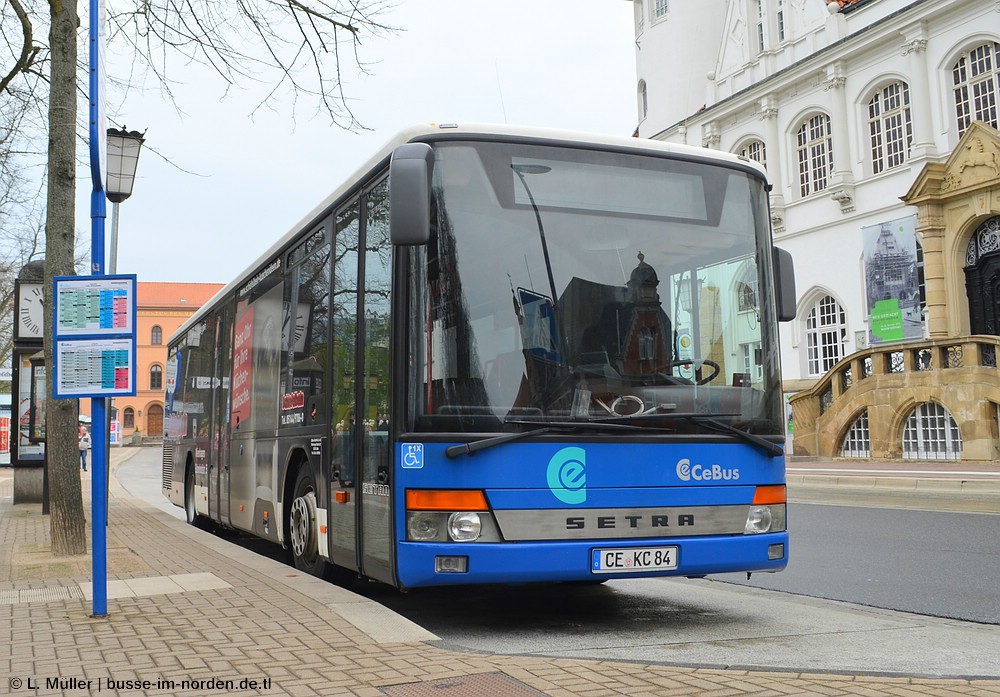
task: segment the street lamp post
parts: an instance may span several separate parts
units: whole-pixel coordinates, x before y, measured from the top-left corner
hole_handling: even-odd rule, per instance
[[[544,174],[550,172],[552,168],[545,165],[527,164],[512,164],[511,167],[520,180],[529,200],[530,205],[534,212],[539,233],[545,266],[551,294],[553,307],[557,300],[557,295],[548,248],[540,212],[525,176],[527,174]]]
[[[112,202],[112,224],[108,270],[109,274],[114,275],[117,271],[117,255],[119,220],[119,204],[131,196],[140,152],[144,139],[144,134],[137,131],[128,131],[123,125],[123,129],[107,128],[107,166],[105,190],[107,199]],[[113,397],[107,415],[106,441],[110,446],[110,425],[114,410],[114,401]]]

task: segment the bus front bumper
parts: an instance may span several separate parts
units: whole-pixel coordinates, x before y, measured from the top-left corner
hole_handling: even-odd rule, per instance
[[[702,576],[710,574],[737,572],[776,572],[786,567],[788,559],[788,532],[738,536],[629,540],[520,542],[516,543],[426,543],[404,542],[399,544],[397,562],[399,582],[402,587],[477,584],[507,584],[596,581],[626,578],[669,576]],[[675,568],[594,572],[598,552],[622,551],[612,555],[620,559],[630,559],[629,550],[665,550],[674,555]]]

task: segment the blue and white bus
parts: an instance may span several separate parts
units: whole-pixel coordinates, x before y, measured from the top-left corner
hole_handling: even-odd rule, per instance
[[[794,317],[794,283],[788,254],[772,246],[766,175],[756,162],[715,151],[645,140],[504,127],[438,123],[403,132],[187,321],[169,340],[162,490],[194,523],[210,522],[279,542],[299,569],[319,576],[366,577],[402,588],[454,584],[604,581],[616,578],[781,570],[787,563],[783,396],[779,369],[778,322]]]

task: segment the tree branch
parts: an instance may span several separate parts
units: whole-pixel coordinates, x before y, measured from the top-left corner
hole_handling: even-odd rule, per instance
[[[21,52],[11,69],[0,81],[0,93],[7,91],[11,83],[19,74],[28,72],[38,54],[40,48],[33,46],[33,37],[31,21],[19,0],[9,0],[12,7],[21,25],[23,39]]]

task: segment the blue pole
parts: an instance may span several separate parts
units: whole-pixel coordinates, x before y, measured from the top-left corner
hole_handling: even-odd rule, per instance
[[[104,617],[107,613],[107,561],[106,557],[108,464],[107,440],[105,432],[107,425],[105,398],[91,398],[92,448],[92,463],[91,467],[92,535],[93,617]],[[104,234],[106,215],[106,196],[103,190],[93,191],[91,212],[92,218],[92,275],[103,275],[104,259]]]
[[[91,243],[91,275],[104,275],[104,238],[106,214],[106,195],[104,189],[104,170],[106,163],[102,161],[101,143],[106,141],[103,114],[103,69],[99,64],[101,60],[99,0],[90,0],[89,37],[89,145],[93,190],[91,198]],[[108,461],[106,429],[107,422],[104,398],[91,398],[92,445],[92,539],[93,617],[107,616],[107,561],[106,557]]]

